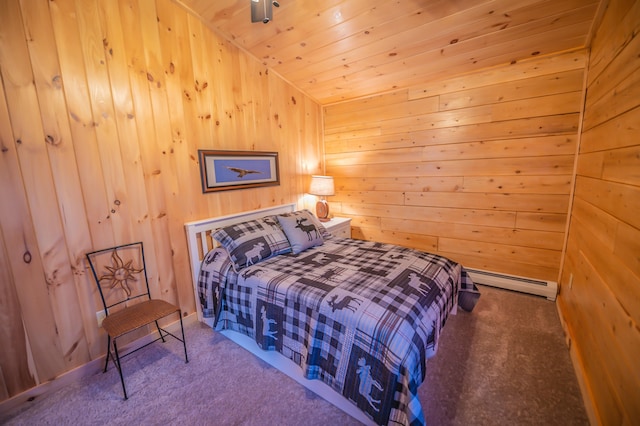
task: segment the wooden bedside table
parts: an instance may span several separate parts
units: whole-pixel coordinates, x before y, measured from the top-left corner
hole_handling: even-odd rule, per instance
[[[351,238],[351,218],[341,217],[333,217],[330,221],[326,222],[322,222],[323,226],[334,236],[342,238]]]

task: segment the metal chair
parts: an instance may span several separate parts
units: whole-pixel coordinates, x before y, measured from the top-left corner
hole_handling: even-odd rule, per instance
[[[90,266],[100,294],[104,309],[105,316],[101,325],[108,335],[106,360],[103,372],[107,371],[110,357],[119,372],[125,400],[128,399],[121,363],[121,359],[159,340],[165,341],[165,337],[170,335],[183,343],[186,364],[188,359],[181,308],[163,300],[151,299],[142,242],[138,242],[86,253],[86,257]],[[117,340],[127,334],[155,322],[159,337],[121,356],[118,349]],[[157,321],[174,313],[178,313],[182,335],[182,339],[161,327]]]

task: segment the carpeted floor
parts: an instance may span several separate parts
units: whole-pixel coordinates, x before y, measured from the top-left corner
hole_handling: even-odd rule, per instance
[[[0,413],[0,423],[10,425],[129,425],[134,424],[255,425],[350,425],[358,422],[209,328],[198,323],[190,325],[186,330],[190,362],[185,364],[180,343],[173,340],[152,345],[130,357],[124,363],[129,400],[123,402],[118,374],[112,366],[106,374],[98,373],[51,394],[37,399],[9,413]],[[472,313],[461,311],[451,317],[445,327],[438,352],[427,364],[428,376],[419,391],[428,425],[587,425],[588,421],[568,353],[554,303],[538,297],[482,286],[480,302]]]

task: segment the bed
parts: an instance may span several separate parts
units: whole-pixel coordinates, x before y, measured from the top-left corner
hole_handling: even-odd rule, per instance
[[[425,376],[427,360],[436,353],[439,335],[449,315],[459,307],[472,310],[480,294],[462,266],[443,257],[394,245],[331,236],[309,210],[296,210],[296,204],[288,204],[185,224],[199,319],[365,424],[426,424],[417,391]]]

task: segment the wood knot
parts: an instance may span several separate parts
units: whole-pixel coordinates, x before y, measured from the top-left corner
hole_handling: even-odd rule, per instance
[[[56,89],[60,89],[62,88],[61,77],[60,75],[57,75],[52,78],[52,84]]]
[[[54,146],[59,145],[59,141],[55,141],[57,140],[51,135],[46,135],[45,140],[45,142],[49,144]]]

